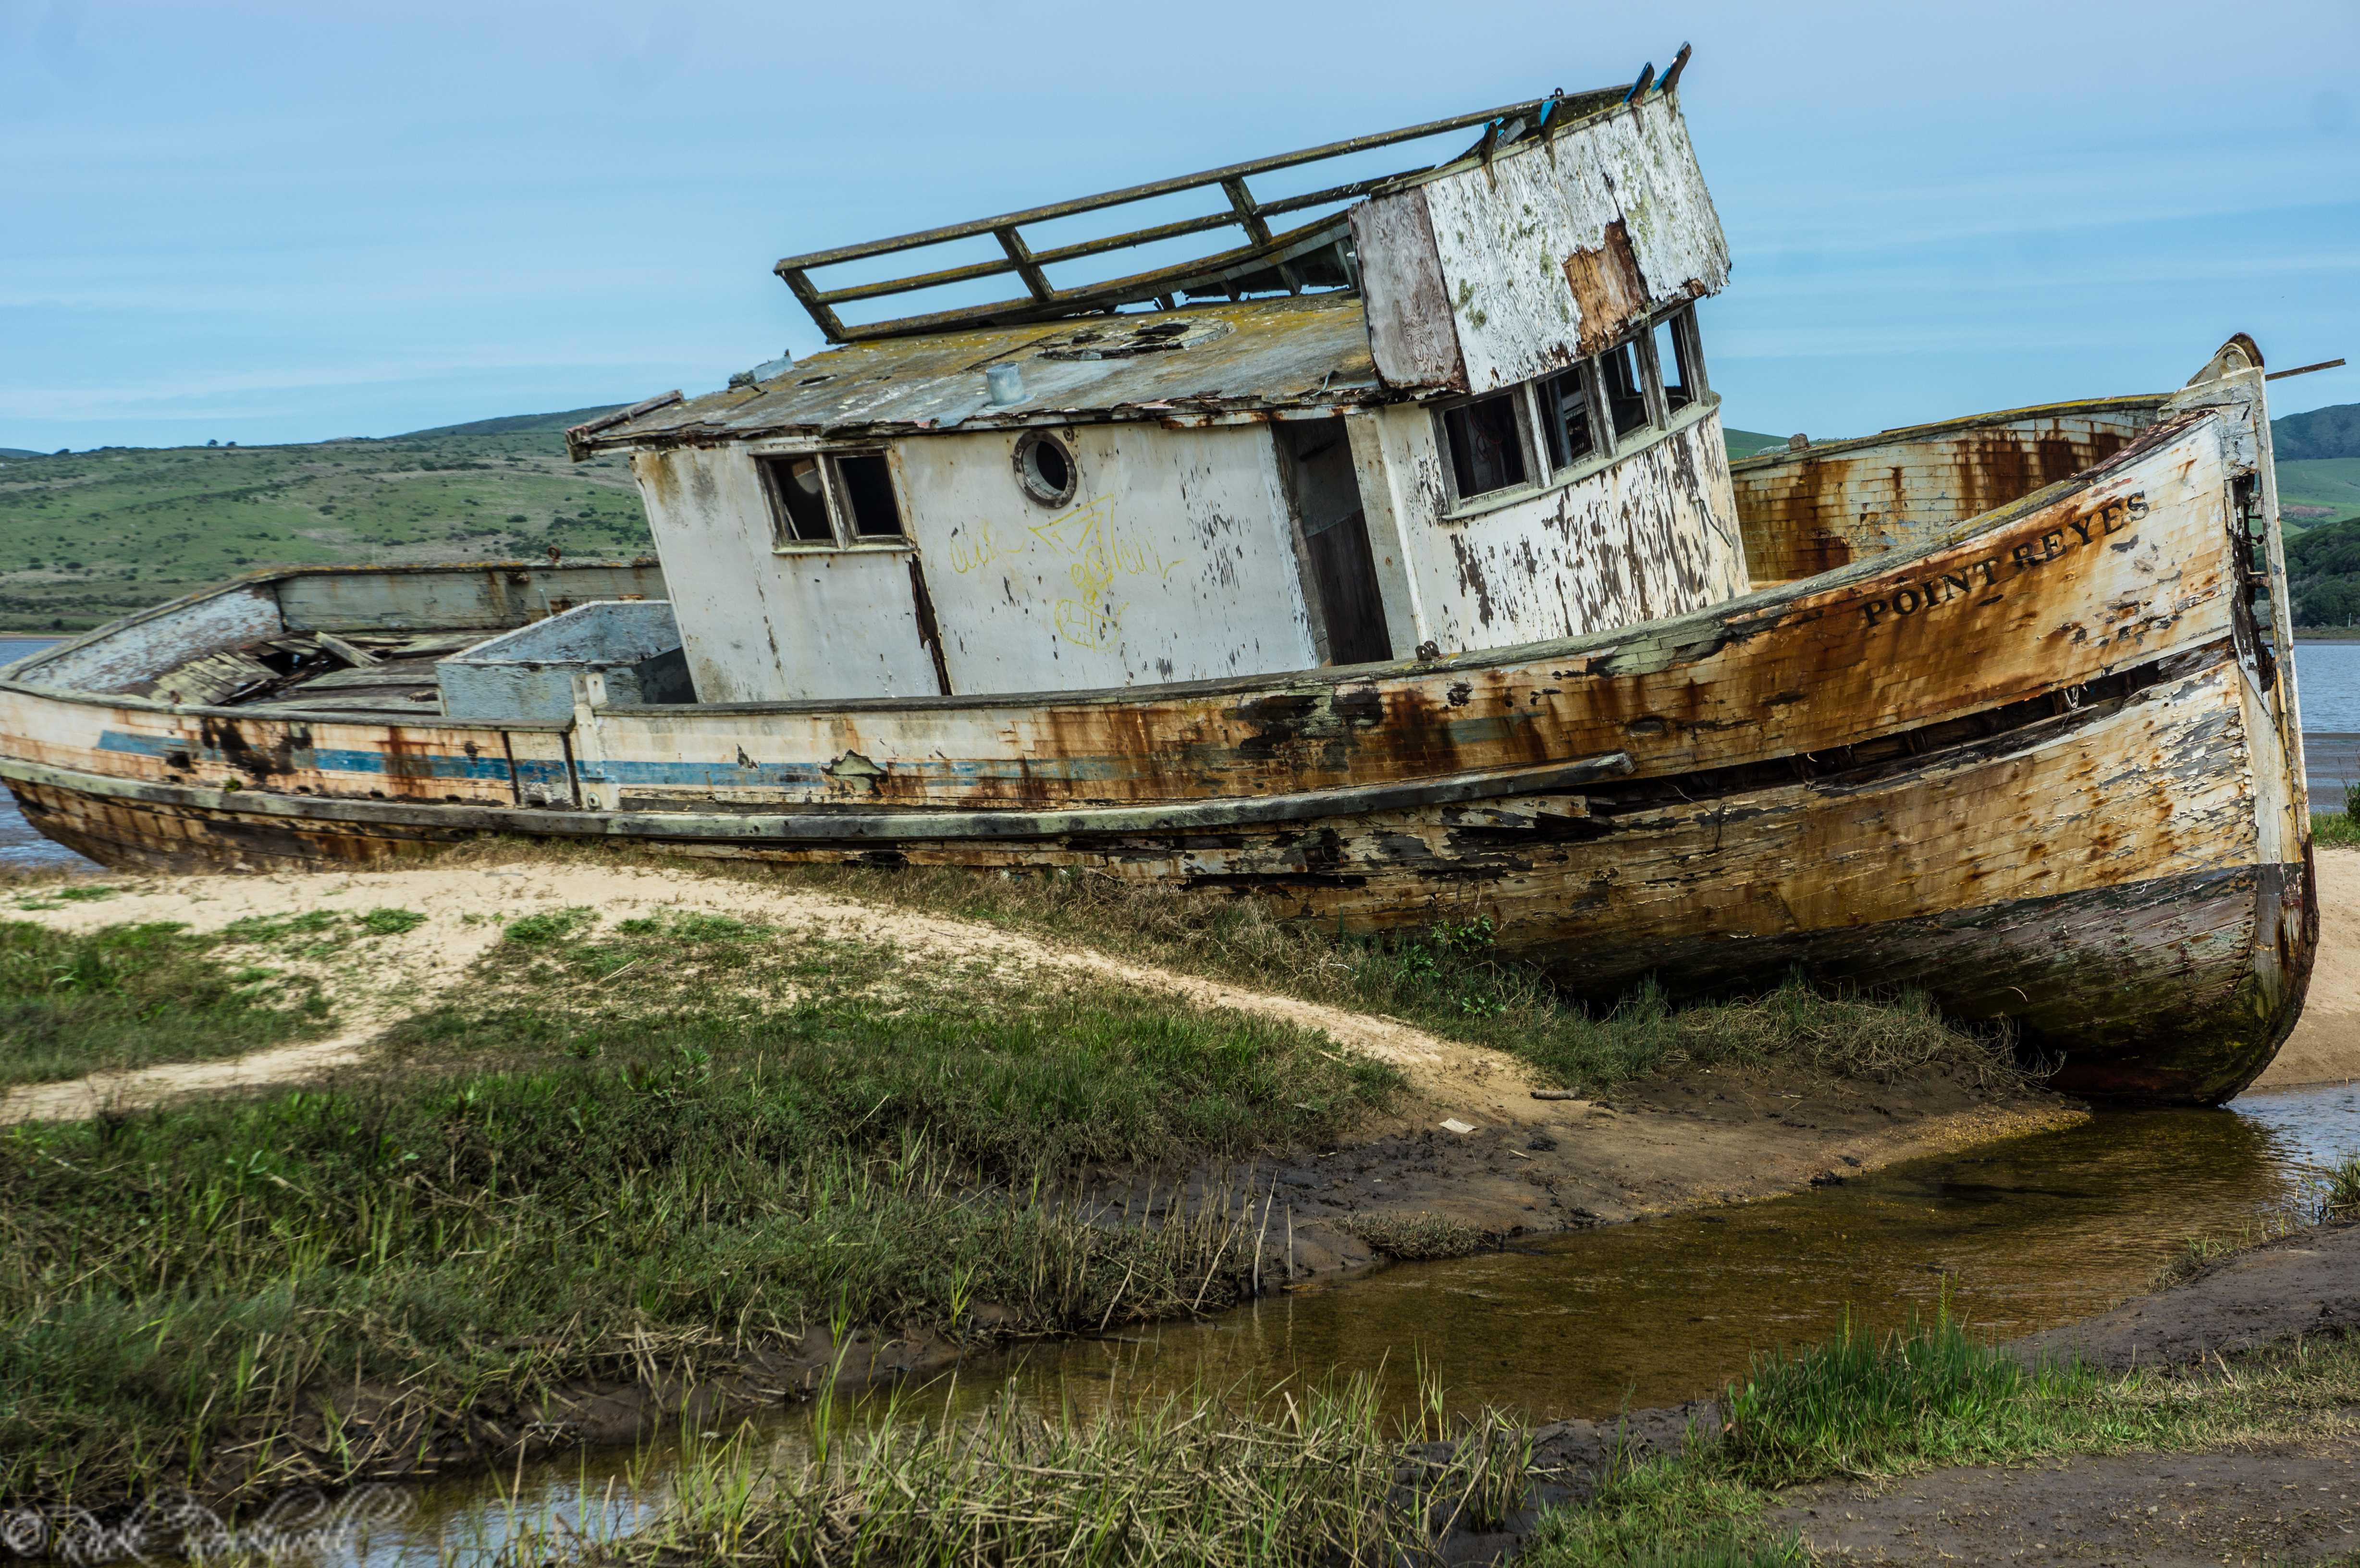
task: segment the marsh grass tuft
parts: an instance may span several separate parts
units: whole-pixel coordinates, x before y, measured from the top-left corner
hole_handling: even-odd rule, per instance
[[[1400,1214],[1356,1214],[1337,1223],[1376,1251],[1402,1261],[1446,1259],[1470,1256],[1479,1248],[1482,1235],[1476,1226],[1453,1217],[1428,1210]]]
[[[899,1409],[871,1431],[830,1443],[826,1454],[793,1459],[759,1455],[745,1436],[694,1453],[672,1509],[653,1530],[589,1553],[590,1560],[649,1564],[824,1563],[853,1568],[964,1562],[1017,1568],[1251,1567],[1438,1561],[1441,1542],[1456,1531],[1497,1530],[1522,1506],[1531,1482],[1532,1432],[1521,1419],[1488,1410],[1459,1420],[1400,1425],[1385,1418],[1375,1382],[1357,1377],[1247,1398],[1236,1389],[1201,1389],[1084,1415],[1068,1409],[1044,1416],[1008,1389],[980,1416],[925,1421]]]
[[[1869,1475],[1905,1467],[1959,1463],[2016,1450],[2041,1424],[2041,1411],[2092,1395],[2104,1381],[2101,1374],[2072,1361],[2033,1365],[1970,1334],[1945,1304],[1931,1323],[1912,1317],[1904,1327],[1880,1337],[1846,1322],[1836,1338],[1791,1355],[1776,1351],[1757,1356],[1750,1376],[1727,1388],[1722,1405],[1727,1432],[1715,1452],[1717,1465],[1731,1478],[1759,1486],[1779,1486],[1827,1475]]]
[[[2360,847],[2360,818],[2353,815],[2352,805],[2360,802],[2360,790],[2346,789],[2346,810],[2333,812],[2313,812],[2311,822],[2314,843],[2322,847]]]
[[[0,921],[0,1084],[55,1082],[98,1072],[235,1055],[316,1033],[325,1025],[329,1010],[315,984],[224,960],[224,943],[167,922],[119,925],[84,933],[56,931],[28,921]]]
[[[2203,1274],[2212,1264],[2319,1225],[2360,1217],[2360,1152],[2344,1150],[2325,1164],[2308,1165],[2300,1190],[2280,1206],[2250,1218],[2233,1233],[2187,1236],[2182,1251],[2166,1263],[2149,1283],[2150,1290],[2161,1290],[2191,1280]]]

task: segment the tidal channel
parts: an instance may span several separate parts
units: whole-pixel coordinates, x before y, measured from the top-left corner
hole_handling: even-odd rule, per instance
[[[1013,1381],[1029,1400],[1085,1410],[1106,1401],[1366,1371],[1406,1404],[1423,1365],[1440,1377],[1456,1407],[1500,1403],[1544,1421],[1707,1399],[1758,1351],[1827,1338],[1846,1317],[1883,1329],[1942,1305],[2003,1339],[2065,1323],[2138,1293],[2191,1236],[2234,1237],[2283,1212],[2316,1164],[2360,1146],[2360,1088],[2346,1084],[2249,1093],[2225,1110],[2103,1110],[2088,1125],[1908,1163],[1778,1200],[1546,1237],[1460,1261],[1390,1267],[1338,1284],[1280,1295],[1202,1323],[1165,1323],[1112,1338],[1035,1345],[975,1358],[951,1378],[839,1403],[851,1423],[877,1418],[890,1398],[922,1417],[970,1409]],[[497,1477],[476,1475],[418,1486],[402,1516],[311,1556],[323,1568],[486,1563],[520,1529],[625,1530],[661,1506],[677,1437],[639,1452],[572,1454]],[[765,1425],[763,1435],[798,1450],[809,1407],[792,1407]]]

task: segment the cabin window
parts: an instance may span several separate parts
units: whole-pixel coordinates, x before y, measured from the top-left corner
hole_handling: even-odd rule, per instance
[[[1647,396],[1640,374],[1635,343],[1625,343],[1605,353],[1597,363],[1602,399],[1612,419],[1612,429],[1617,437],[1626,436],[1652,424]]]
[[[1587,367],[1579,365],[1540,382],[1537,387],[1544,439],[1551,468],[1563,468],[1592,455],[1600,447],[1590,393],[1590,377]]]
[[[1521,389],[1475,400],[1448,410],[1442,415],[1458,499],[1464,500],[1527,483],[1527,470],[1520,429]]]
[[[775,541],[781,548],[902,539],[906,534],[888,458],[883,452],[831,455],[797,455],[763,460],[761,464],[776,503]]]
[[[778,507],[777,536],[781,543],[833,543],[835,539],[820,460],[814,456],[773,459],[765,463]]]
[[[904,531],[887,458],[882,452],[836,457],[834,462],[852,536],[860,539],[901,538]]]
[[[1077,467],[1071,451],[1056,437],[1045,431],[1030,430],[1019,439],[1014,452],[1015,467],[1021,486],[1032,500],[1045,506],[1059,506],[1072,501],[1077,484]]]
[[[1697,402],[1701,390],[1700,358],[1697,353],[1693,310],[1684,310],[1658,323],[1654,330],[1655,354],[1667,413],[1674,413]]]

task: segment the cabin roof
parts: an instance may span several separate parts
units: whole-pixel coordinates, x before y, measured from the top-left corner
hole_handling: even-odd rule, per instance
[[[1193,425],[1288,408],[1340,408],[1392,398],[1378,380],[1358,295],[1326,294],[1202,305],[855,343],[788,365],[770,379],[683,399],[666,399],[628,419],[568,432],[574,455],[639,446],[727,442],[777,436],[871,438],[1041,424],[1136,419]],[[1021,369],[1022,395],[1006,404],[991,404],[986,369],[1003,363]]]

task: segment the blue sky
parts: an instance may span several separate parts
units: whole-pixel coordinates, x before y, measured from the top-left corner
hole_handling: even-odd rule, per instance
[[[559,5],[0,4],[0,447],[311,441],[706,388],[786,346],[803,357],[822,342],[768,268],[780,255],[957,221],[1547,93],[1623,81],[1692,40],[1682,100],[1736,258],[1732,287],[1702,310],[1712,378],[1733,426],[1829,437],[2034,401],[2176,386],[2233,330],[2252,332],[2274,366],[2360,353],[2360,4],[1905,6],[1357,5],[1320,6]],[[2277,412],[2360,399],[2360,370],[2279,383]]]

